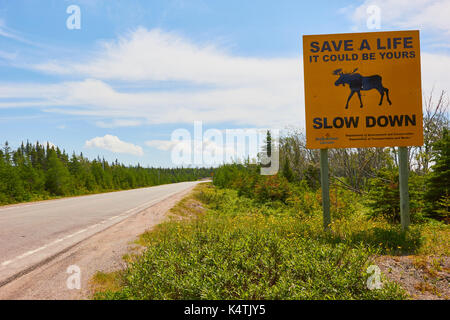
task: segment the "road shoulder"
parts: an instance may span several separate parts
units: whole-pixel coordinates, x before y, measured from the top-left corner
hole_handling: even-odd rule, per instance
[[[62,299],[66,300],[79,299],[90,299],[89,281],[97,271],[110,272],[125,267],[125,263],[122,257],[131,251],[136,250],[137,245],[133,243],[139,235],[159,224],[167,217],[167,212],[179,201],[191,191],[193,187],[174,195],[146,209],[83,241],[57,257],[27,274],[11,282],[0,288],[0,299]],[[81,289],[68,289],[67,280],[72,275],[67,272],[70,266],[75,266],[72,270],[80,270]]]

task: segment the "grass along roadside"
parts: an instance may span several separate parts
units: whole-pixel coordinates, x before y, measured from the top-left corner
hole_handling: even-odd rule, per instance
[[[90,290],[93,296],[97,293],[108,291],[116,291],[122,288],[125,284],[125,270],[116,270],[112,272],[104,272],[100,271],[96,272],[89,282]],[[172,207],[167,214],[169,221],[180,221],[192,217],[193,214],[199,214],[205,209],[195,197],[195,192],[192,192],[185,196]],[[146,246],[146,235],[151,233],[153,231],[148,231],[145,233],[140,235],[138,239],[130,244],[132,244],[127,253],[122,256],[123,261],[128,265],[129,265],[136,261],[142,254]],[[159,227],[158,225],[152,230]]]
[[[128,261],[128,269],[109,275],[96,275],[92,281],[98,285],[93,298],[100,299],[402,299],[407,298],[407,293],[397,284],[384,277],[382,290],[368,290],[366,286],[368,275],[365,271],[375,258],[382,255],[416,254],[442,256],[448,255],[448,230],[441,225],[413,227],[409,234],[400,234],[396,227],[380,220],[369,220],[360,213],[334,221],[332,234],[321,232],[321,216],[315,213],[304,214],[280,204],[269,205],[257,203],[253,200],[238,196],[236,191],[225,189],[217,189],[209,184],[198,185],[191,195],[184,199],[173,208],[171,220],[142,235],[138,242],[147,248],[142,255],[136,255]]]

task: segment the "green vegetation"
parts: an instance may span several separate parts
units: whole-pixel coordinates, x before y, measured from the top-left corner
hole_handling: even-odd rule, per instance
[[[424,101],[425,107],[423,119],[424,137],[424,146],[408,147],[409,181],[409,188],[411,219],[413,223],[420,223],[432,219],[446,222],[450,221],[449,209],[450,161],[450,151],[448,131],[448,111],[449,101],[446,93],[442,92],[435,100],[432,95]],[[329,149],[330,185],[332,190],[346,189],[357,195],[363,196],[360,200],[365,202],[369,209],[367,214],[373,217],[382,217],[393,223],[400,222],[399,205],[398,174],[398,149],[387,147],[385,148],[338,149]],[[306,139],[301,131],[292,130],[281,137],[279,145],[280,163],[280,175],[290,182],[299,182],[307,184],[312,190],[320,189],[319,170],[319,150],[311,150],[306,148]],[[226,182],[227,187],[233,187],[230,182]],[[219,180],[217,185],[224,186]],[[243,165],[248,168],[248,163]]]
[[[127,261],[127,268],[112,276],[113,283],[95,292],[94,297],[98,299],[401,299],[410,298],[402,288],[382,275],[383,287],[379,290],[369,290],[366,285],[368,280],[367,267],[380,259],[391,261],[412,259],[414,266],[427,273],[430,282],[420,282],[416,290],[433,292],[441,298],[441,293],[433,283],[444,282],[448,274],[442,262],[448,258],[450,248],[449,207],[449,155],[448,119],[442,94],[435,107],[430,107],[431,97],[424,114],[424,146],[408,148],[410,173],[409,178],[410,203],[412,223],[406,231],[402,231],[399,221],[398,156],[395,148],[329,149],[330,179],[330,197],[332,222],[329,230],[323,231],[319,166],[319,151],[306,149],[303,133],[293,131],[282,137],[279,144],[275,144],[269,131],[263,149],[268,156],[277,148],[280,155],[280,172],[273,176],[260,175],[261,164],[256,161],[223,165],[214,171],[213,184],[199,185],[192,196],[180,202],[172,211],[172,219],[141,236],[139,242],[147,250]],[[400,264],[396,271],[402,280],[404,275]]]
[[[434,143],[434,147],[433,160],[436,162],[432,168],[433,170],[429,175],[427,179],[427,189],[424,198],[426,202],[425,210],[428,215],[432,217],[435,216],[440,219],[445,220],[450,220],[449,208],[450,204],[450,194],[449,190],[450,186],[450,137],[447,128],[444,128],[443,137]]]
[[[368,205],[371,209],[370,215],[375,216],[381,216],[394,223],[400,223],[400,214],[399,175],[398,168],[390,168],[388,169],[380,169],[377,173],[375,178],[369,179],[368,184]],[[412,222],[418,222],[423,221],[424,217],[422,212],[424,208],[424,189],[425,177],[419,175],[414,172],[411,172],[408,180],[408,184],[410,203],[410,214]]]
[[[38,143],[34,145],[28,142],[13,151],[6,142],[0,153],[0,205],[28,201],[47,199],[55,197],[70,196],[152,186],[162,184],[194,180],[211,176],[213,169],[195,168],[176,168],[172,169],[156,168],[144,168],[139,165],[127,167],[117,162],[111,163],[99,158],[92,161],[85,158],[82,154],[69,156],[57,147],[44,146]]]
[[[119,290],[121,286],[122,285],[123,285],[122,281],[123,275],[121,271],[110,272],[112,273],[99,272],[95,273],[91,280],[90,279],[90,283],[94,291],[118,290]]]
[[[368,279],[367,268],[380,256],[398,256],[413,255],[416,261],[438,260],[449,255],[450,230],[448,224],[448,135],[443,131],[434,131],[434,143],[427,142],[433,152],[433,158],[428,157],[419,149],[410,149],[410,190],[412,223],[407,231],[402,231],[399,222],[398,165],[396,150],[392,148],[342,149],[330,150],[330,195],[332,222],[330,231],[323,231],[318,159],[318,151],[306,149],[301,135],[291,134],[282,138],[279,146],[281,167],[279,174],[272,176],[260,176],[261,165],[247,162],[224,165],[215,170],[212,184],[199,185],[194,195],[180,202],[172,211],[172,219],[141,236],[139,243],[147,248],[143,254],[128,260],[128,267],[108,279],[110,284],[96,291],[94,297],[98,299],[405,299],[409,296],[399,285],[383,277],[383,287],[379,290],[369,290],[366,285]],[[267,152],[274,152],[270,142],[262,148]],[[273,141],[268,132],[266,142]],[[433,198],[433,205],[427,203]]]
[[[448,254],[448,228],[441,223],[413,226],[409,233],[402,233],[399,227],[381,219],[370,219],[365,214],[363,205],[348,190],[340,193],[351,206],[339,206],[341,217],[333,221],[331,234],[322,230],[319,192],[311,191],[308,187],[291,185],[290,196],[286,201],[262,201],[258,197],[252,198],[238,195],[238,190],[217,188],[205,183],[197,187],[194,198],[206,208],[199,213],[198,206],[192,205],[192,200],[182,201],[173,212],[187,216],[184,212],[196,212],[190,219],[173,219],[142,235],[139,243],[146,246],[146,252],[129,263],[128,267],[115,281],[120,284],[120,289],[97,290],[96,299],[403,299],[407,297],[405,293],[399,286],[384,279],[383,290],[367,290],[366,283],[369,276],[366,271],[374,256],[381,254],[429,253]],[[308,198],[307,202],[298,201],[302,198]]]

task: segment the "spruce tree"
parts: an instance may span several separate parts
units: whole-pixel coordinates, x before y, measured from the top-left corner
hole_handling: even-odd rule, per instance
[[[292,182],[294,179],[294,175],[292,169],[290,168],[289,161],[287,158],[284,163],[282,173],[285,178],[290,182]]]
[[[431,168],[432,171],[427,178],[427,189],[424,198],[426,202],[425,211],[428,216],[434,218],[447,221],[450,219],[449,210],[450,194],[449,196],[450,178],[450,139],[447,128],[444,128],[443,133],[443,137],[433,145],[433,154],[432,158],[435,163]]]
[[[268,157],[271,157],[272,149],[272,139],[271,135],[270,130],[267,130],[266,137],[266,152]]]
[[[71,177],[68,168],[64,166],[63,162],[58,158],[56,151],[52,148],[47,148],[47,164],[46,185],[46,189],[52,194],[61,196],[62,195],[66,195],[70,193],[72,185]]]

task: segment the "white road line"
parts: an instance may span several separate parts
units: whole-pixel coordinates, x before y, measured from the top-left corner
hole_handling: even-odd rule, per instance
[[[13,260],[9,260],[4,262],[0,265],[5,266],[11,263]]]
[[[21,259],[27,256],[31,255],[44,249],[47,248],[47,245],[45,245],[41,247],[34,250],[29,251],[15,258],[17,259]]]
[[[63,238],[60,238],[56,240],[49,244],[49,246],[60,242],[64,240]]]
[[[0,208],[0,212],[3,211],[14,209],[20,208],[24,208],[34,206],[38,206],[43,204],[29,204],[27,205],[18,205],[5,208]]]
[[[97,227],[119,217],[128,217],[136,213],[141,211],[141,208],[149,206],[156,202],[161,201],[171,196],[178,192],[174,192],[167,197],[163,199],[157,199],[128,210],[123,213],[109,218],[99,223],[90,226],[84,229],[82,229],[72,234],[66,236],[62,238],[57,239],[50,243],[33,250],[24,253],[10,260],[5,261],[1,263],[2,267],[6,266],[15,261],[16,261],[40,251],[48,247],[73,237],[88,230],[89,229]],[[43,205],[44,203],[40,204],[36,204],[20,206],[21,208],[26,207]],[[16,208],[18,207],[10,207],[8,208],[0,209],[2,211]]]

